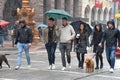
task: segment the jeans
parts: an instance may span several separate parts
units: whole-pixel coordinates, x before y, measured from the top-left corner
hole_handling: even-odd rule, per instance
[[[71,48],[71,43],[60,43],[60,49],[62,62],[63,67],[66,67],[66,63],[65,54],[66,53],[68,65],[69,64],[71,63],[71,54],[70,56]]]
[[[48,56],[49,65],[55,64],[55,54],[57,43],[51,42],[47,43],[46,42],[45,46],[47,50]]]
[[[111,46],[113,47],[106,47],[106,54],[107,60],[110,66],[110,68],[114,68],[115,64],[115,58],[116,46]]]
[[[26,56],[28,65],[32,64],[31,63],[30,60],[29,49],[29,45],[26,43],[19,43],[17,44],[18,50],[18,55],[17,62],[17,66],[21,66],[21,61],[23,49],[25,52]]]
[[[2,48],[4,45],[4,36],[0,35],[0,44]]]

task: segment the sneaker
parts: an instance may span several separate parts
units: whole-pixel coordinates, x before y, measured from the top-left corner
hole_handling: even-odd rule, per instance
[[[68,67],[70,70],[71,66],[70,63]]]
[[[48,68],[48,70],[51,70],[52,69],[52,65],[51,64]]]
[[[64,71],[66,68],[67,67],[63,67],[62,70]]]
[[[31,68],[31,65],[26,66],[29,68]]]
[[[15,70],[17,70],[21,67],[17,66],[16,65]]]
[[[52,66],[53,71],[55,68],[56,68],[54,63]]]
[[[109,71],[111,72],[109,73],[113,73],[114,71],[112,67]]]

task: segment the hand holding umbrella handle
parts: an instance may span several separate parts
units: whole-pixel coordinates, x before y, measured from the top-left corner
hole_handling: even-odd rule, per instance
[[[58,30],[59,30],[59,26],[56,26],[55,29]]]

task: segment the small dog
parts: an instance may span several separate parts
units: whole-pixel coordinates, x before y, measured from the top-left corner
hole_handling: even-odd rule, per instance
[[[5,54],[0,54],[0,69],[2,69],[2,63],[5,62],[8,66],[10,69],[10,66],[7,59]]]
[[[94,63],[92,59],[86,58],[85,60],[86,66],[86,70],[87,74],[89,72],[94,72]]]

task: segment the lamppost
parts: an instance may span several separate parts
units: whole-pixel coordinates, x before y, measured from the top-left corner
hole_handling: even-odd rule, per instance
[[[113,17],[115,24],[116,28],[117,26],[117,19],[115,15],[116,15],[117,12],[118,14],[118,0],[113,0]]]

